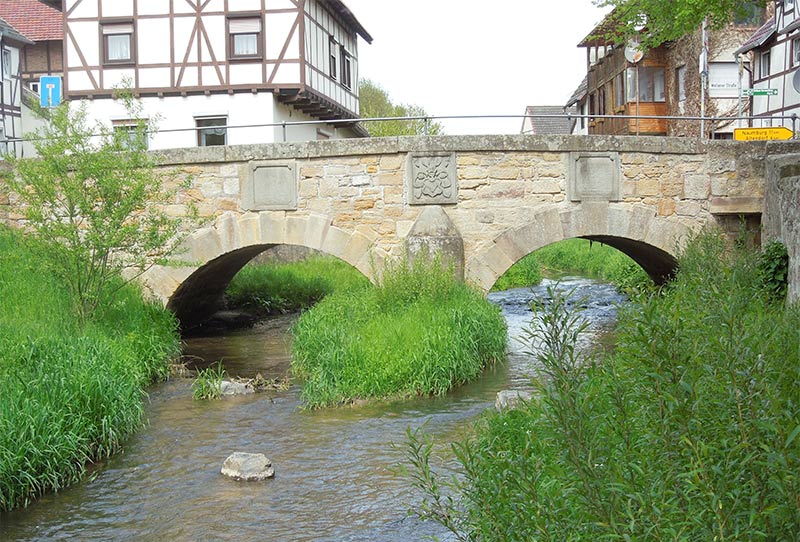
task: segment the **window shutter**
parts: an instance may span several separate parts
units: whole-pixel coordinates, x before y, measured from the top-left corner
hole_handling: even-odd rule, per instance
[[[249,34],[261,32],[261,18],[235,18],[233,19],[229,19],[229,30],[231,34],[236,34],[247,33]]]
[[[123,34],[133,34],[133,24],[129,23],[125,23],[121,24],[103,24],[102,31],[104,35]]]

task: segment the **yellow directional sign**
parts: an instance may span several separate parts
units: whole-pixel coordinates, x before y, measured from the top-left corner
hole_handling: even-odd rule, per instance
[[[749,128],[738,128],[734,130],[734,139],[738,141],[752,141],[775,140],[785,140],[792,139],[794,132],[786,127],[781,126],[779,127]]]

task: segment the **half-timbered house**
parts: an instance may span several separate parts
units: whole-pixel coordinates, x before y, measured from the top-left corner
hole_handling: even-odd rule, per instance
[[[336,138],[364,134],[358,123],[358,36],[370,43],[372,38],[341,0],[64,0],[64,45],[66,97],[71,100],[86,99],[90,117],[124,128],[138,120],[127,118],[125,108],[112,98],[116,87],[128,87],[140,98],[145,118],[157,119],[160,131],[150,139],[150,148],[161,148]],[[288,121],[310,121],[305,125],[281,126]],[[332,124],[318,123],[335,119],[354,122]]]
[[[750,40],[736,52],[743,55],[753,52],[753,68],[752,72],[754,95],[750,98],[753,116],[761,117],[752,121],[752,127],[772,127],[785,126],[791,129],[800,130],[800,124],[794,116],[800,116],[800,2],[796,0],[775,0],[774,5],[774,17],[769,20],[751,36]]]
[[[0,17],[0,76],[2,80],[0,84],[0,154],[11,153],[19,155],[22,149],[19,139],[22,135],[22,91],[20,66],[21,48],[33,43]]]

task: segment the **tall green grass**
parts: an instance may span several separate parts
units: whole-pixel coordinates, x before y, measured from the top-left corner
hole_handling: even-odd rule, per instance
[[[520,540],[751,541],[794,542],[800,527],[800,307],[784,307],[763,289],[755,255],[742,250],[728,251],[721,235],[707,234],[694,240],[680,259],[680,272],[665,292],[627,310],[620,317],[617,350],[599,364],[576,363],[571,332],[579,323],[557,302],[540,315],[528,338],[546,345],[540,357],[544,373],[533,401],[519,410],[489,414],[480,421],[475,437],[453,445],[464,480],[448,487],[457,494],[448,496],[441,486],[452,478],[440,479],[431,468],[430,446],[419,434],[411,433],[408,455],[414,466],[414,483],[426,493],[422,514],[445,524],[464,540]]]
[[[479,375],[483,368],[503,358],[506,340],[505,324],[498,308],[490,303],[478,292],[454,279],[451,272],[443,269],[437,261],[408,266],[398,264],[386,270],[379,286],[355,291],[337,291],[303,314],[294,327],[294,373],[303,379],[302,397],[309,408],[347,403],[357,399],[441,394]]]
[[[357,290],[369,285],[368,279],[352,266],[334,257],[319,255],[298,262],[274,264],[248,264],[232,280],[226,291],[226,297],[230,308],[248,308],[269,313],[282,313],[305,309],[315,304],[327,295],[337,290]]]
[[[71,309],[74,305],[63,287],[42,271],[42,263],[30,249],[36,240],[0,226],[0,389],[0,511],[26,505],[44,492],[58,490],[79,480],[87,463],[106,457],[118,450],[125,439],[142,425],[144,387],[155,379],[166,376],[168,357],[178,351],[176,324],[172,316],[160,307],[143,302],[140,292],[132,287],[124,288],[113,305],[102,307],[93,320],[81,327]]]
[[[538,284],[544,276],[556,277],[566,274],[578,274],[615,283],[624,289],[640,289],[652,282],[639,265],[626,255],[618,250],[603,244],[582,239],[570,239],[546,246],[523,258],[512,266],[494,285],[493,290],[501,290]]]

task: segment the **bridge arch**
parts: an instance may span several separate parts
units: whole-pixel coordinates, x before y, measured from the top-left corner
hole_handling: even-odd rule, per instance
[[[143,276],[146,287],[174,313],[185,329],[197,324],[218,310],[225,290],[236,273],[253,258],[268,248],[279,245],[295,245],[317,250],[345,261],[374,281],[374,270],[380,268],[385,255],[373,249],[376,236],[372,236],[368,230],[348,231],[333,225],[330,217],[323,215],[292,216],[282,212],[263,211],[238,214],[230,212],[223,214],[211,225],[193,232],[185,241],[178,257],[184,265],[154,267]]]
[[[523,225],[510,228],[498,236],[490,243],[475,251],[466,262],[465,277],[470,281],[486,291],[515,263],[529,254],[547,245],[572,238],[583,238],[604,243],[621,251],[638,263],[656,283],[663,283],[673,275],[677,267],[676,254],[691,234],[693,227],[678,218],[657,217],[653,208],[645,205],[628,204],[586,203],[545,208],[536,213]]]

